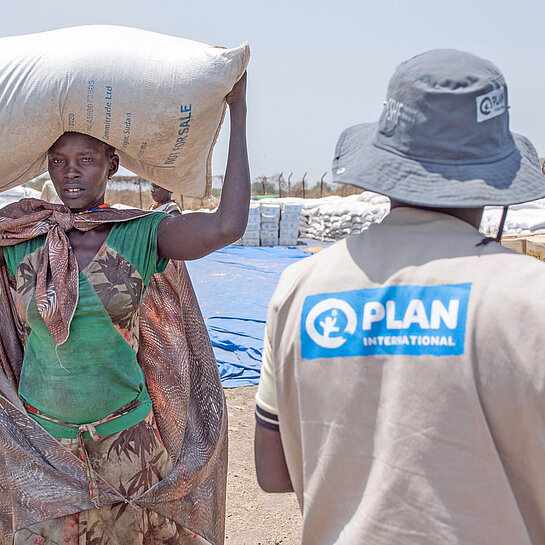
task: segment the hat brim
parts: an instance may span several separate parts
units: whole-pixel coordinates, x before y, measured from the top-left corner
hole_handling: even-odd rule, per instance
[[[467,208],[491,205],[508,205],[531,201],[545,196],[545,177],[541,172],[537,153],[530,141],[521,135],[513,134],[516,148],[508,157],[488,163],[458,165],[424,162],[408,158],[388,150],[377,147],[374,142],[377,127],[375,123],[356,125],[345,130],[339,138],[333,163],[333,182],[352,185],[376,192],[409,204],[431,207],[456,207]]]

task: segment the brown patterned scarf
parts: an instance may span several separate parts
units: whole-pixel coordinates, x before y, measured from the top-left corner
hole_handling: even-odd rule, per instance
[[[100,208],[90,212],[74,214],[65,205],[53,204],[35,199],[24,199],[3,209],[0,218],[0,246],[10,246],[45,234],[46,238],[41,262],[37,271],[36,286],[36,303],[38,310],[58,346],[68,339],[70,324],[76,308],[78,299],[78,266],[76,258],[71,249],[66,233],[73,228],[82,231],[88,231],[103,223],[133,220],[148,213],[140,210],[121,211],[110,208]]]
[[[115,486],[96,474],[101,506],[125,501],[137,509],[150,509],[201,535],[215,545],[223,543],[227,460],[227,412],[216,363],[201,313],[187,272],[182,262],[171,262],[163,274],[154,276],[145,293],[140,320],[140,342],[138,360],[144,372],[159,430],[174,464],[172,471],[162,480],[137,498],[125,498]],[[0,488],[2,495],[0,506],[0,545],[11,545],[14,532],[23,527],[93,508],[89,495],[86,465],[65,449],[27,414],[17,392],[24,351],[22,325],[16,312],[7,271],[3,268],[0,275],[0,468]],[[77,303],[78,287],[78,266],[65,234],[71,227],[85,231],[107,222],[129,221],[150,212],[135,210],[100,209],[82,214],[72,214],[67,207],[29,198],[0,210],[0,246],[8,246],[46,233],[45,248],[37,279],[36,296],[40,312],[57,343],[65,342]]]

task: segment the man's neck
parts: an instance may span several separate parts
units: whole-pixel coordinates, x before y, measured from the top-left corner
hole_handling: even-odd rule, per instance
[[[484,207],[478,208],[448,208],[430,207],[418,206],[391,199],[391,209],[405,207],[426,210],[450,215],[468,223],[475,227],[477,229],[479,229],[484,209]]]

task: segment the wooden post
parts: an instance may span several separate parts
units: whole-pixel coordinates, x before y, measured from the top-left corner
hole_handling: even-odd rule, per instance
[[[293,176],[293,172],[289,174],[288,181],[288,197],[291,196],[291,177]]]
[[[140,209],[143,209],[143,205],[142,190],[142,186],[141,181],[142,181],[140,177],[138,177],[139,195]]]
[[[184,208],[184,198],[183,194],[180,195],[181,205],[181,209],[183,212]]]
[[[307,172],[305,172],[305,173],[302,180],[302,186],[303,198],[306,198],[305,191],[305,179],[307,175]]]
[[[323,194],[323,189],[324,177],[326,176],[327,172],[326,170],[322,176],[320,182],[320,198],[322,198]]]
[[[282,191],[281,187],[283,176],[283,172],[279,175],[278,179],[279,197],[280,199],[282,196]]]

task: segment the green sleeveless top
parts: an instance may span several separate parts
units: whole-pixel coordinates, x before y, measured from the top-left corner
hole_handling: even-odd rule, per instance
[[[122,431],[144,420],[151,410],[151,401],[147,392],[143,373],[137,361],[139,312],[144,291],[154,273],[164,271],[169,260],[157,258],[157,227],[168,214],[154,213],[136,219],[114,224],[105,241],[90,263],[79,274],[79,298],[67,341],[58,347],[37,310],[35,298],[36,273],[45,241],[45,235],[11,246],[3,247],[7,267],[16,279],[18,313],[27,326],[27,339],[18,395],[27,403],[41,412],[62,421],[75,424],[91,423],[101,419],[137,398],[142,404],[132,412],[96,427],[98,433],[103,436]],[[54,437],[75,438],[78,429],[51,422],[29,414]]]

